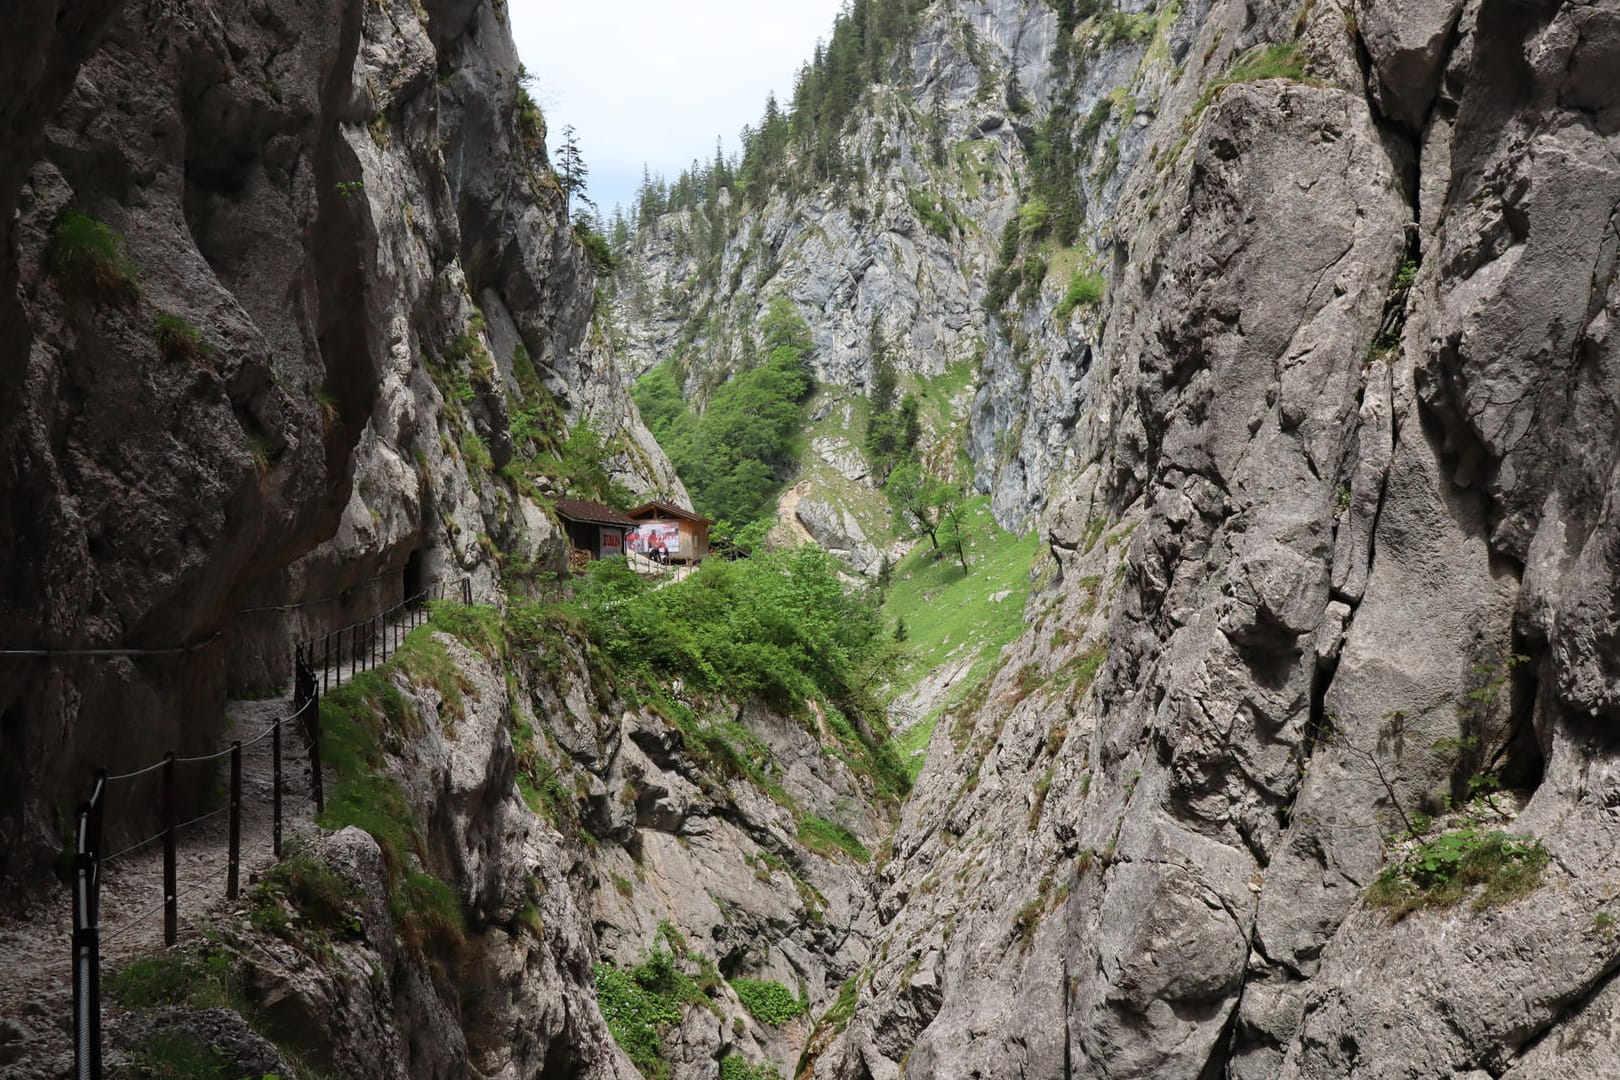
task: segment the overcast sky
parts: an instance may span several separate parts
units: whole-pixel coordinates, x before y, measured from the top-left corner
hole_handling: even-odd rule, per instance
[[[640,182],[643,163],[671,180],[694,159],[712,160],[716,135],[723,137],[727,155],[736,153],[742,125],[758,122],[769,90],[786,102],[799,67],[811,56],[817,38],[829,38],[840,0],[509,0],[510,17],[519,54],[536,81],[535,94],[546,116],[553,155],[564,125],[572,124],[589,173],[589,192],[608,216],[616,202],[628,209]]]

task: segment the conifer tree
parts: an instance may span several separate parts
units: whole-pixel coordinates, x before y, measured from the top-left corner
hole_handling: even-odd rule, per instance
[[[570,123],[563,128],[561,144],[558,153],[557,179],[564,195],[566,212],[573,198],[584,189],[589,173],[579,149],[576,130]]]

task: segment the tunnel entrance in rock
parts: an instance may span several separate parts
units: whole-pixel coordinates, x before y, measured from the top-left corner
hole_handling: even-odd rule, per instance
[[[417,595],[423,590],[424,558],[422,549],[415,549],[409,555],[403,570],[403,588],[402,599],[408,599]]]

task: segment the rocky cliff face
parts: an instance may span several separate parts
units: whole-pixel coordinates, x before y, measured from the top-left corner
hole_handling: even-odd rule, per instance
[[[1608,4],[1483,4],[1173,7],[1127,83],[1138,97],[1098,255],[1108,275],[1081,386],[1064,394],[1078,417],[1044,526],[1061,569],[980,705],[941,726],[876,888],[882,930],[852,1021],[825,1036],[818,1077],[1069,1075],[1120,1077],[1540,1076],[1594,1070],[1613,1016],[1613,709],[1615,413],[1616,94],[1596,73],[1615,59],[1620,12]],[[1506,863],[1547,861],[1535,887],[1495,895],[1445,860],[1492,830],[1507,834]]]
[[[205,12],[183,5],[65,4],[55,26],[28,18],[6,44],[5,230],[4,503],[12,510],[0,532],[7,649],[151,651],[151,656],[7,658],[0,673],[4,857],[8,862],[55,849],[56,806],[72,802],[93,765],[119,766],[153,749],[210,747],[218,731],[200,722],[230,692],[285,684],[292,641],[369,616],[436,578],[473,577],[479,596],[491,594],[502,555],[510,565],[544,566],[561,558],[557,530],[528,487],[495,473],[584,417],[616,447],[618,477],[634,489],[684,495],[661,453],[644,431],[594,323],[593,273],[572,235],[544,158],[542,118],[517,97],[518,64],[498,4],[293,3],[232,5]],[[513,436],[514,409],[542,417]]]
[[[742,204],[723,194],[718,210],[687,210],[663,216],[641,231],[620,288],[618,317],[628,328],[627,354],[640,370],[671,358],[686,372],[688,393],[699,398],[731,372],[743,341],[770,296],[788,296],[812,326],[817,376],[832,386],[863,394],[873,386],[872,339],[880,336],[900,373],[934,378],[959,365],[973,371],[972,422],[962,438],[974,486],[991,495],[997,518],[1009,528],[1031,528],[1062,478],[1084,468],[1075,446],[1100,327],[1089,309],[1060,308],[1074,272],[1100,264],[1113,236],[1115,209],[1175,65],[1184,59],[1199,21],[1153,5],[1083,21],[1059,51],[1060,6],[1026,0],[989,0],[925,6],[915,32],[897,51],[840,145],[846,172],[836,183],[807,190],[772,189],[764,199]],[[1033,152],[1049,135],[1044,123],[1057,111],[1072,119],[1073,170],[1067,177],[1088,243],[1039,242],[1013,265],[1002,265],[1003,235],[1031,194]],[[1017,303],[986,303],[998,274],[1020,284]],[[812,495],[849,509],[849,500],[814,484]],[[954,447],[939,456],[952,464]]]
[[[643,1048],[661,1021],[614,993],[606,971],[630,971],[660,952],[691,989],[675,1020],[650,1038],[667,1076],[709,1078],[722,1058],[788,1072],[811,1030],[808,1017],[758,1020],[729,980],[777,981],[803,1002],[795,1011],[825,1011],[864,959],[874,923],[859,864],[838,852],[812,853],[800,844],[792,808],[844,821],[872,846],[891,824],[874,793],[797,721],[752,706],[729,714],[781,776],[771,795],[705,756],[654,710],[627,706],[596,676],[582,644],[562,637],[542,657],[485,630],[491,611],[461,630],[415,640],[392,665],[333,694],[324,713],[337,746],[371,746],[364,771],[333,770],[330,805],[364,808],[366,827],[315,833],[236,904],[214,912],[202,944],[133,967],[166,972],[159,1004],[128,996],[129,979],[113,975],[107,1037],[114,1063],[147,1060],[154,1031],[177,1030],[212,1047],[230,1071],[365,1078],[553,1076],[631,1078],[642,1075],[620,1045]],[[6,1046],[7,1076],[66,1075],[71,1059],[59,1040]],[[722,701],[703,701],[699,708],[734,709]]]
[[[626,402],[609,354],[624,325],[643,364],[686,350],[699,392],[725,376],[727,350],[773,292],[786,292],[811,321],[834,427],[870,385],[872,322],[916,377],[972,366],[965,447],[1003,522],[1038,521],[1051,555],[997,674],[943,717],[889,845],[885,804],[835,752],[829,717],[785,718],[731,701],[632,700],[566,632],[544,646],[443,637],[450,668],[388,675],[408,707],[368,712],[380,773],[399,788],[422,840],[402,856],[348,830],[312,853],[348,884],[340,918],[314,939],[264,920],[231,944],[249,988],[314,1061],[353,1075],[631,1076],[607,1029],[622,1015],[591,964],[669,956],[674,987],[704,987],[662,1026],[661,1055],[679,1077],[711,1076],[731,1054],[825,1077],[1547,1077],[1611,1072],[1616,1022],[1617,569],[1614,315],[1620,308],[1620,7],[1594,3],[1162,3],[1126,10],[992,0],[930,5],[844,148],[864,179],[851,191],[769,196],[718,239],[718,272],[700,267],[701,214],[662,219],[644,232],[612,328],[592,320],[592,281],[541,167],[499,12],[490,4],[257,6],[226,12],[68,4],[76,45],[23,23],[0,120],[22,147],[0,312],[8,522],[0,527],[9,644],[185,646],[227,634],[212,652],[0,671],[7,855],[40,848],[51,798],[98,760],[211,739],[175,706],[274,678],[286,643],[437,575],[469,575],[492,596],[498,551],[543,564],[556,540],[531,491],[495,481],[540,417],[587,416],[616,435],[621,476],[648,489],[678,486]],[[1071,180],[1086,217],[1073,246],[1004,249],[1005,223],[1029,218],[1030,137],[1058,110],[1083,158]],[[790,493],[799,524],[871,568],[859,514],[812,488]],[[791,987],[819,1019],[762,1025],[726,981],[752,976]],[[404,872],[440,881],[464,927],[370,902]],[[123,263],[76,260],[59,227],[71,206],[121,233]],[[846,822],[874,863],[809,851],[794,811]],[[748,753],[705,757],[681,710],[711,714]],[[828,429],[811,446],[851,486],[867,480],[848,438]],[[279,1051],[243,1036],[243,1068],[286,1072]]]

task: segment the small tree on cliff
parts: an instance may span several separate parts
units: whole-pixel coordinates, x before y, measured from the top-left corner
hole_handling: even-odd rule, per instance
[[[565,210],[569,207],[574,195],[584,189],[589,174],[589,170],[580,152],[575,128],[570,124],[563,127],[562,138],[558,151],[557,179],[565,197]]]
[[[940,549],[939,532],[952,508],[961,502],[953,486],[930,475],[914,460],[906,460],[895,466],[885,486],[897,528],[902,534],[916,537],[927,536],[936,552]]]

